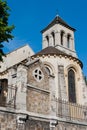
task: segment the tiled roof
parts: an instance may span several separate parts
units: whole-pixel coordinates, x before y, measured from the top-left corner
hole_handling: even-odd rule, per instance
[[[68,25],[61,17],[57,16],[56,16],[50,24],[45,28],[41,31],[42,33],[51,27],[56,24],[60,24],[74,31],[75,31],[75,29]]]
[[[46,48],[45,48],[39,52],[32,56],[33,57],[47,55],[60,55],[74,58],[74,59],[78,60],[82,68],[83,66],[83,65],[81,61],[77,58],[65,53],[66,52],[61,51],[54,47],[50,46]]]
[[[61,54],[59,55],[63,54],[67,55],[65,53],[55,48],[55,47],[50,46],[46,48],[35,54],[38,55],[44,55],[51,54],[49,55],[54,54],[58,55]]]

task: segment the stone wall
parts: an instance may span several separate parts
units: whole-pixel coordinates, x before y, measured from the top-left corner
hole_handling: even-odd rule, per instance
[[[28,84],[27,93],[27,99],[26,97],[27,103],[27,110],[31,112],[43,114],[49,114],[49,110],[50,96],[49,87],[50,89],[49,84],[49,77],[44,67],[45,66],[41,64],[43,63],[37,62],[29,66],[28,71],[28,81],[27,81],[29,85]],[[35,70],[38,70],[35,72],[38,72],[38,74],[35,80],[34,74]],[[40,81],[38,78],[39,74],[42,74],[39,76],[42,76],[42,78]],[[41,71],[39,73],[38,69],[39,70]]]
[[[49,114],[49,93],[41,91],[31,88],[27,90],[27,110],[31,112],[43,114],[47,115],[45,114]]]
[[[16,125],[16,115],[14,114],[9,113],[5,112],[0,112],[0,130],[17,130]]]
[[[26,130],[50,130],[50,126],[49,128],[50,124],[49,126],[50,123],[49,122],[36,120],[30,119],[32,120],[28,120],[26,123]]]
[[[49,90],[49,77],[43,65],[41,64],[43,63],[38,62],[34,63],[31,67],[31,64],[30,67],[28,69],[28,81],[27,82],[32,85],[42,89]],[[41,70],[42,74],[42,80],[38,81],[35,79],[34,74],[34,70],[36,69],[39,68]]]
[[[75,123],[71,123],[67,122],[69,123],[65,122],[60,122],[59,120],[57,127],[56,125],[55,130],[87,130],[87,126],[85,125]]]

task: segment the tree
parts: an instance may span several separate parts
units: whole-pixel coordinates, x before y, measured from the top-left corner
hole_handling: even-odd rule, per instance
[[[13,35],[11,33],[14,28],[14,25],[9,26],[8,21],[10,8],[8,6],[6,1],[2,0],[0,0],[0,61],[3,61],[3,58],[1,57],[5,56],[4,52],[3,51],[3,47],[4,47],[2,43],[5,42],[9,42],[10,39],[13,39]]]

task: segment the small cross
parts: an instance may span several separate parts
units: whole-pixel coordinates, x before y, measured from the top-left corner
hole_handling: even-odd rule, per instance
[[[58,9],[56,9],[56,16],[58,16]]]

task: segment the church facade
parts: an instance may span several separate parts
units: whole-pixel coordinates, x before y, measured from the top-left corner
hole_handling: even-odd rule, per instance
[[[49,25],[42,30],[42,49],[39,53],[34,54],[33,50],[27,45],[20,48],[10,53],[4,58],[4,62],[1,63],[0,74],[0,129],[3,130],[87,130],[87,88],[82,71],[83,64],[79,59],[76,52],[75,48],[74,35],[75,29],[66,23],[63,19],[58,16],[56,16]]]

